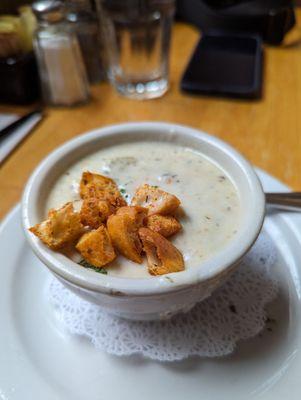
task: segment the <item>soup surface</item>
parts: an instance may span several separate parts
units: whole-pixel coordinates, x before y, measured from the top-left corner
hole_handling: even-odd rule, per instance
[[[137,187],[145,183],[156,185],[178,197],[181,201],[181,207],[179,211],[179,219],[183,227],[182,231],[170,239],[175,246],[182,252],[185,262],[186,269],[201,265],[203,261],[207,259],[222,249],[236,233],[240,219],[240,203],[237,191],[233,183],[223,170],[216,163],[197,151],[174,144],[158,142],[140,142],[121,144],[100,150],[82,159],[70,167],[56,182],[49,195],[45,211],[51,208],[57,208],[69,201],[73,201],[76,209],[80,208],[81,202],[78,191],[82,171],[89,171],[109,176],[116,181],[122,194],[129,203]],[[115,261],[106,267],[108,274],[116,276],[129,277],[133,278],[150,277],[146,264],[136,264],[120,256]],[[76,261],[82,259],[78,253],[70,255]]]

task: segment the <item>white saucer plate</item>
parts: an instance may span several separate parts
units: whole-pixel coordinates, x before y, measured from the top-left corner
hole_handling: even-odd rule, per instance
[[[279,252],[279,260],[275,270],[280,280],[280,292],[276,301],[269,306],[268,314],[271,320],[262,334],[251,340],[239,343],[235,354],[222,359],[205,359],[193,358],[173,363],[161,363],[144,359],[138,356],[120,358],[96,350],[87,340],[68,334],[46,297],[45,292],[51,275],[34,255],[26,244],[21,227],[19,206],[5,218],[0,229],[0,297],[0,400],[52,400],[56,399],[65,400],[142,400],[183,400],[238,400],[253,399],[276,400],[301,400],[301,353],[301,326],[300,322],[301,296],[301,214],[289,213],[270,213],[265,222],[265,228],[273,240]],[[274,191],[288,190],[285,186],[263,172],[259,171],[265,190]]]

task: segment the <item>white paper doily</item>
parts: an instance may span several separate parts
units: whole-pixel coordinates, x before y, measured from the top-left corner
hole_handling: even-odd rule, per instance
[[[122,356],[138,353],[155,360],[166,361],[180,360],[188,357],[197,355],[203,357],[219,357],[227,355],[233,352],[238,341],[253,337],[263,329],[266,319],[264,307],[276,297],[278,285],[276,275],[273,270],[276,260],[276,249],[266,233],[261,233],[256,243],[242,261],[238,269],[223,286],[214,292],[211,297],[195,306],[192,310],[185,314],[180,314],[167,321],[140,322],[124,320],[106,313],[97,306],[84,301],[65,288],[60,282],[53,278],[48,289],[49,298],[56,308],[59,316],[70,333],[87,337],[97,349],[103,350],[111,354]]]

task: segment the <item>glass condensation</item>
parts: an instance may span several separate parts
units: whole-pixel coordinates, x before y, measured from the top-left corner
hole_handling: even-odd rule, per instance
[[[100,16],[103,27],[109,62],[108,75],[111,82],[121,94],[134,98],[141,99],[155,98],[163,95],[168,89],[169,50],[170,44],[171,30],[175,8],[174,0],[98,0]]]

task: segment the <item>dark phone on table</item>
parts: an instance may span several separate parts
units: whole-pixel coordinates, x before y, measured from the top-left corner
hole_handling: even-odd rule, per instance
[[[195,93],[200,93],[210,95],[219,95],[246,98],[258,98],[261,94],[262,72],[262,39],[258,36],[246,36],[230,34],[213,33],[204,35],[200,40],[183,76],[181,83],[181,89],[188,92]]]

